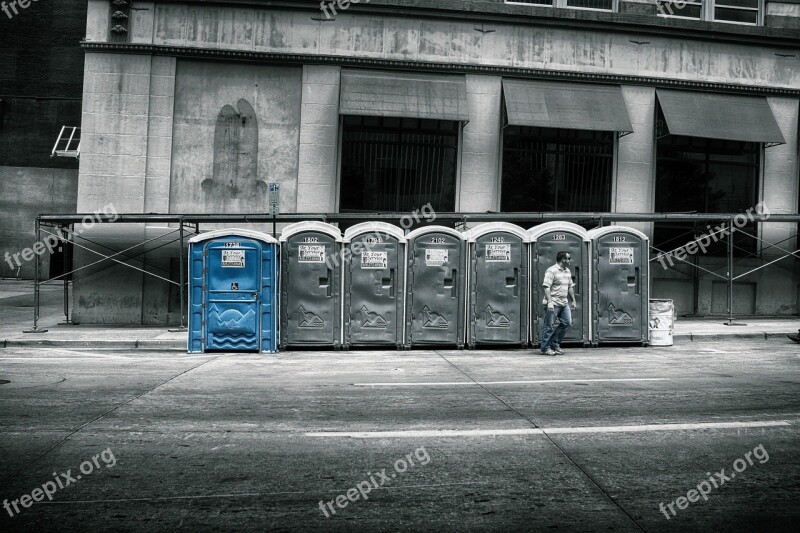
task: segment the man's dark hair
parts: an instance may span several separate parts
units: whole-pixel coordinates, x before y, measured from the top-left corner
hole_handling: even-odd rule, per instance
[[[566,257],[568,254],[568,252],[564,251],[559,251],[557,254],[556,258],[556,262],[559,262],[566,258]]]

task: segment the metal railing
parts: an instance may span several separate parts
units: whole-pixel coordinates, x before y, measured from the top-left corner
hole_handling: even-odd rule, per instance
[[[41,257],[37,254],[35,263],[33,328],[25,332],[46,332],[38,326],[40,307],[40,286],[62,279],[64,284],[64,308],[66,323],[70,323],[68,301],[70,275],[107,261],[133,269],[179,287],[180,301],[180,329],[186,329],[186,310],[184,306],[186,283],[184,270],[186,229],[191,228],[192,235],[200,233],[200,224],[219,223],[272,223],[273,234],[277,239],[276,224],[310,220],[347,224],[368,221],[401,222],[408,213],[297,213],[273,215],[263,214],[66,214],[38,215],[35,220],[35,232],[37,241],[41,240],[41,234],[56,235],[44,228],[69,228],[68,235],[72,244],[99,256],[98,260],[63,273],[46,281],[41,281]],[[635,213],[587,212],[467,213],[452,213],[436,213],[435,222],[461,227],[469,223],[497,221],[517,223],[526,226],[548,221],[567,221],[599,226],[620,222],[644,222],[677,221],[722,222],[727,233],[727,271],[724,275],[676,257],[680,261],[716,277],[726,280],[728,284],[727,312],[729,325],[734,325],[733,308],[733,282],[789,257],[800,258],[800,250],[790,251],[778,246],[784,242],[769,243],[753,235],[747,235],[767,245],[765,249],[778,248],[784,255],[734,277],[734,232],[743,232],[734,224],[738,213]],[[179,225],[177,229],[143,241],[122,250],[116,251],[70,230],[88,216],[93,217],[94,223],[109,224],[155,223],[175,223]],[[125,262],[179,241],[180,274],[178,282]],[[766,215],[753,213],[751,219],[757,222],[800,222],[800,214],[774,214]],[[668,252],[651,247],[651,262],[703,238],[702,236]],[[178,237],[149,250],[143,248],[147,244],[178,232]],[[81,239],[97,247],[109,249],[108,254],[77,243],[74,239]],[[140,247],[144,249],[134,254],[129,253]]]

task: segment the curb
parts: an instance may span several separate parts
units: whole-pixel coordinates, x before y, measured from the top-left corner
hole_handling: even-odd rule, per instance
[[[765,332],[748,332],[720,334],[715,333],[707,334],[684,333],[676,335],[673,335],[673,339],[678,340],[701,341],[719,341],[728,339],[757,340],[777,339],[786,338],[786,335],[797,333],[793,331],[779,332]]]
[[[54,347],[77,348],[120,349],[157,349],[161,350],[186,352],[186,345],[185,341],[162,340],[121,340],[117,341],[107,340],[82,340],[66,339],[44,340],[28,340],[9,339],[2,341],[1,347]]]
[[[0,341],[0,348],[13,347],[53,347],[76,348],[115,349],[131,349],[173,351],[186,352],[187,346],[184,340],[94,340],[62,339],[7,339]],[[731,339],[752,340],[785,339],[787,335],[796,334],[795,330],[784,332],[750,332],[719,334],[706,334],[684,333],[673,335],[673,341],[722,341]]]

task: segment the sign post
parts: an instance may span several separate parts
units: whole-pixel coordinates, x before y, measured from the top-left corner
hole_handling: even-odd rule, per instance
[[[280,202],[279,198],[280,184],[272,182],[268,184],[269,198],[269,211],[273,218],[273,237],[277,239],[276,230],[276,215],[279,214],[279,210]]]

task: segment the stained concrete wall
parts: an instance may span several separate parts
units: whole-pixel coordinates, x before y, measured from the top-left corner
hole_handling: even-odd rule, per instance
[[[14,256],[37,242],[34,229],[35,217],[41,213],[74,213],[77,200],[78,171],[74,169],[66,169],[0,166],[0,224],[2,228],[0,235],[0,277],[17,277],[29,279],[34,278],[35,258],[26,261],[21,255]],[[47,279],[49,271],[49,253],[42,253],[41,271],[43,279]]]
[[[170,199],[169,210],[174,213],[268,213],[267,182],[278,182],[281,186],[281,212],[292,212],[296,207],[302,76],[303,68],[188,61],[178,61],[176,78]],[[248,105],[255,114],[250,123],[241,127],[250,128],[254,119],[258,123],[255,131],[245,129],[225,135],[218,127],[219,117],[226,105],[247,121]],[[248,159],[220,165],[220,158],[229,158],[231,148],[240,155],[247,150]]]
[[[172,4],[157,4],[155,14],[154,44],[267,52],[422,61],[446,64],[472,64],[544,69],[558,71],[628,75],[680,80],[728,83],[749,86],[795,88],[800,86],[800,57],[782,58],[775,55],[774,47],[641,34],[623,31],[613,32],[536,26],[525,24],[491,24],[494,33],[476,33],[474,21],[445,21],[407,16],[391,17],[340,12],[334,24],[312,19],[307,11],[274,10],[255,7],[226,7]]]

